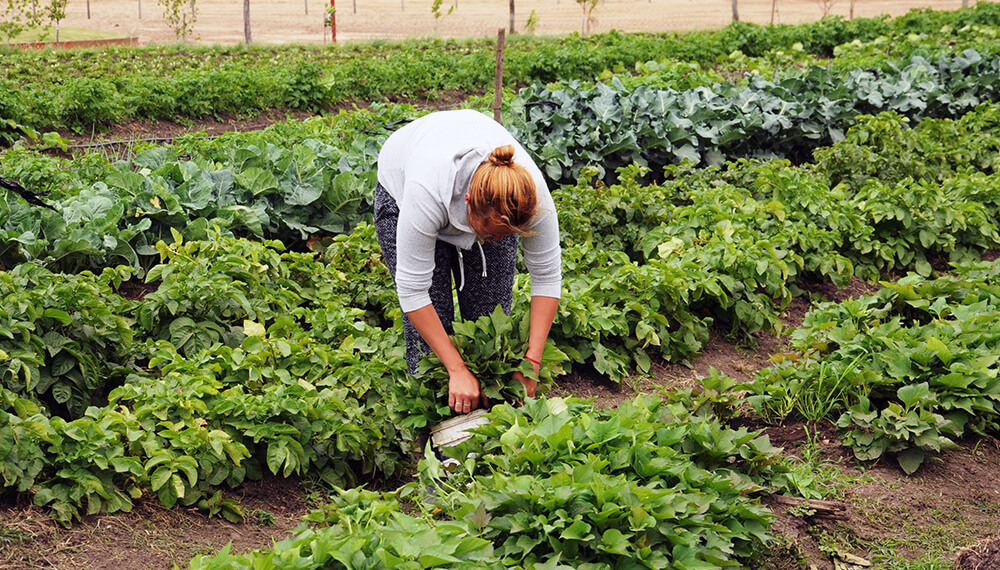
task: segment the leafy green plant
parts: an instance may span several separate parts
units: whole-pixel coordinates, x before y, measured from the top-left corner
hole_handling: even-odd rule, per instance
[[[477,522],[483,536],[494,543],[497,554],[524,566],[582,559],[612,567],[630,563],[658,566],[708,564],[725,567],[750,554],[753,546],[768,542],[766,513],[740,493],[751,493],[758,487],[740,471],[746,467],[767,474],[775,463],[775,450],[746,430],[728,431],[713,419],[689,415],[681,405],[671,406],[643,397],[602,414],[576,401],[536,400],[516,410],[504,405],[488,414],[492,422],[476,429],[476,437],[452,450],[458,459],[473,454],[451,478],[438,482],[441,500],[436,504],[453,518],[467,517]],[[434,475],[433,464],[426,475]]]
[[[953,275],[929,280],[913,274],[895,283],[884,283],[878,294],[836,304],[822,304],[807,315],[803,327],[792,333],[793,350],[772,368],[761,372],[747,387],[753,392],[748,398],[765,418],[779,420],[792,414],[835,420],[845,442],[853,447],[858,459],[875,460],[893,452],[907,474],[916,471],[927,454],[951,447],[956,438],[968,433],[994,433],[1000,423],[1000,384],[996,372],[997,358],[992,348],[1000,333],[995,317],[1000,301],[1000,293],[994,284],[999,266],[994,262],[955,266]]]
[[[965,79],[977,75],[996,77],[1000,59],[984,59],[979,53],[969,49],[960,55],[931,61],[919,56],[881,71],[859,68],[844,73],[815,66],[806,70],[790,69],[771,79],[753,75],[744,87],[720,84],[683,91],[650,89],[642,84],[630,90],[615,76],[609,84],[599,83],[591,87],[572,82],[560,89],[538,84],[523,88],[511,105],[507,126],[538,159],[539,165],[550,180],[562,184],[578,179],[583,168],[599,161],[602,179],[609,180],[616,169],[634,162],[658,172],[665,166],[688,160],[697,164],[718,165],[740,157],[779,156],[798,162],[808,160],[813,149],[843,140],[845,131],[857,116],[893,110],[917,120],[930,116],[959,116],[986,101],[994,100],[1000,84]]]
[[[146,275],[147,282],[161,281],[157,290],[146,295],[137,311],[138,322],[153,338],[168,339],[183,353],[190,356],[216,343],[238,345],[244,337],[242,324],[246,320],[261,322],[292,312],[301,301],[299,285],[290,277],[287,266],[281,263],[282,244],[273,241],[261,243],[217,237],[214,241],[186,242],[178,232],[173,246],[160,241],[157,245],[163,263],[152,268]]]
[[[957,447],[952,438],[960,434],[955,425],[942,416],[931,411],[936,403],[926,382],[901,387],[897,393],[901,404],[892,401],[879,411],[872,411],[870,401],[864,397],[840,417],[836,426],[847,430],[843,443],[852,447],[857,458],[864,461],[879,459],[889,453],[897,453],[897,461],[906,474],[914,474],[925,458],[925,450],[936,452]]]
[[[543,395],[552,384],[555,377],[567,373],[563,367],[569,358],[551,342],[546,344],[539,373],[535,374],[532,363],[524,358],[528,334],[528,318],[515,319],[505,314],[499,305],[491,314],[475,320],[455,322],[451,340],[462,355],[468,369],[479,380],[482,393],[492,405],[504,402],[521,402],[527,397],[524,385],[513,377],[514,372],[520,372],[527,378],[538,380],[536,395]],[[420,427],[433,424],[452,415],[447,403],[449,375],[433,353],[421,359],[417,374],[402,387],[407,397],[412,398],[412,403],[407,406],[411,411],[405,424]]]
[[[130,274],[129,268],[107,269],[99,277],[87,272],[77,275],[58,275],[26,262],[9,273],[0,272],[0,294],[5,300],[0,313],[0,372],[4,387],[44,405],[51,414],[79,418],[88,406],[101,404],[109,391],[123,380],[130,361],[130,345],[134,337],[129,321],[124,317],[126,302],[110,290]]]

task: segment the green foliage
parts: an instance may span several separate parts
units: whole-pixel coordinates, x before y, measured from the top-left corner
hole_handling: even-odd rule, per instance
[[[179,237],[172,246],[160,241],[157,245],[163,263],[150,269],[146,276],[146,282],[160,281],[157,290],[146,295],[136,314],[138,323],[152,338],[168,340],[183,354],[190,356],[217,343],[238,346],[245,336],[244,321],[265,322],[292,313],[301,302],[300,287],[292,278],[287,265],[282,263],[280,242],[255,242],[218,237],[213,241],[185,242]]]
[[[276,543],[272,549],[244,555],[231,555],[227,547],[214,557],[199,557],[192,561],[190,569],[202,569],[280,567],[289,569],[406,568],[418,569],[437,568],[495,567],[500,563],[490,542],[480,537],[472,521],[458,520],[437,521],[402,512],[399,493],[383,495],[370,491],[351,489],[338,491],[338,495],[325,510],[313,513],[308,518],[324,523],[322,527],[303,529],[291,538]]]
[[[972,11],[767,29],[745,24],[697,34],[572,36],[555,42],[512,37],[507,68],[513,82],[564,81],[549,89],[557,108],[593,96],[589,132],[570,161],[561,146],[578,121],[531,125],[553,130],[539,154],[542,164],[574,175],[575,184],[555,188],[564,245],[564,292],[540,373],[547,384],[572,360],[616,380],[651,371],[657,359],[689,363],[713,332],[751,343],[758,330],[781,330],[778,315],[792,298],[818,283],[918,271],[874,296],[815,309],[778,362],[747,385],[750,400],[767,419],[804,418],[834,420],[860,459],[894,458],[908,472],[967,433],[997,433],[996,266],[958,264],[1000,244],[996,188],[999,106],[977,102],[993,96],[996,61],[978,59],[960,40],[989,55],[996,9],[986,3]],[[406,477],[422,428],[447,416],[443,369],[426,360],[423,378],[406,376],[397,301],[368,220],[377,150],[396,123],[424,113],[406,105],[374,104],[369,108],[208,139],[192,133],[171,146],[138,145],[134,156],[113,164],[96,155],[63,161],[17,146],[0,155],[0,175],[17,179],[56,209],[31,206],[13,193],[0,198],[0,271],[6,314],[0,309],[0,474],[3,494],[27,493],[64,525],[88,513],[126,511],[141,494],[236,521],[245,515],[225,488],[262,476],[316,475],[333,486]],[[722,426],[744,394],[715,371],[699,387],[601,412],[583,403],[527,400],[520,409],[499,405],[474,440],[453,452],[461,465],[449,480],[429,456],[424,482],[439,484],[433,512],[418,513],[424,498],[413,484],[385,497],[354,489],[311,520],[319,525],[262,554],[214,559],[211,567],[283,564],[375,567],[745,565],[767,539],[767,513],[752,497],[764,490],[822,497],[821,475],[786,465],[760,434]],[[199,117],[274,108],[322,110],[336,101],[425,96],[489,83],[493,55],[488,42],[430,42],[406,54],[415,44],[336,48],[178,48],[5,54],[0,100],[0,136],[10,143],[41,124],[90,129],[124,116]],[[455,340],[494,401],[524,399],[513,372],[532,373],[523,358],[528,278],[518,277],[514,313],[456,325]],[[133,273],[158,288],[129,303],[116,293]],[[592,79],[598,69],[640,73],[594,88],[566,81]],[[633,117],[655,115],[656,103],[668,112],[641,135]],[[847,55],[823,69],[804,68],[838,47]],[[671,92],[680,108],[634,98]],[[550,112],[545,103],[523,108],[531,116]],[[933,29],[943,34],[941,49],[929,49]],[[954,261],[951,278],[928,279]],[[899,40],[899,55],[890,54],[885,39]]]
[[[955,439],[967,433],[993,433],[1000,424],[1000,383],[994,346],[1000,335],[997,318],[1000,293],[995,284],[999,266],[996,262],[955,266],[955,275],[928,280],[914,274],[884,286],[878,294],[836,304],[822,304],[806,316],[803,327],[792,334],[794,353],[786,355],[773,368],[762,371],[748,387],[754,393],[748,398],[766,419],[781,420],[791,415],[835,420],[845,439],[860,460],[874,460],[893,452],[907,474],[917,470],[926,453],[951,447]]]
[[[697,164],[719,165],[739,157],[779,156],[800,162],[808,159],[814,149],[844,140],[844,132],[856,116],[892,110],[913,118],[958,116],[987,101],[996,100],[1000,89],[1000,59],[985,57],[970,49],[957,56],[930,61],[917,56],[882,71],[857,68],[843,73],[814,66],[805,70],[791,69],[768,79],[753,75],[744,88],[723,83],[684,91],[651,89],[643,84],[629,90],[616,76],[609,84],[599,83],[591,89],[573,81],[562,89],[535,84],[523,89],[514,100],[507,118],[508,127],[537,159],[548,179],[562,184],[578,179],[582,169],[598,161],[605,181],[617,168],[634,162],[658,172],[667,165],[689,160]]]
[[[313,288],[303,294],[323,306],[313,313],[317,317],[321,313],[334,315],[343,308],[336,306],[335,300],[344,306],[363,312],[365,321],[371,325],[389,329],[400,315],[399,307],[392,278],[382,256],[375,233],[375,226],[363,221],[348,235],[342,235],[317,241],[312,247],[321,252],[320,258],[324,264],[323,271],[315,271],[309,276]],[[327,322],[336,323],[336,318],[329,318]]]
[[[777,452],[765,439],[745,430],[727,430],[711,417],[692,415],[684,406],[641,397],[604,413],[575,401],[535,400],[518,409],[502,405],[489,414],[491,423],[476,429],[476,436],[452,451],[459,459],[473,453],[450,479],[439,481],[440,507],[453,518],[471,518],[496,548],[496,554],[528,567],[560,561],[585,560],[601,569],[633,564],[659,567],[709,564],[719,567],[735,566],[770,538],[765,529],[769,515],[748,496],[762,488],[754,480],[778,472]]]
[[[356,43],[341,46],[221,47],[167,46],[74,51],[65,53],[3,53],[5,66],[0,79],[13,81],[23,113],[1,117],[37,131],[71,127],[87,130],[99,125],[67,125],[53,99],[59,99],[67,77],[101,81],[114,76],[114,89],[105,100],[90,99],[98,113],[78,109],[76,115],[102,117],[103,110],[116,109],[114,120],[212,116],[226,111],[244,115],[274,108],[329,108],[354,101],[375,101],[402,97],[430,99],[443,92],[475,93],[492,82],[494,47],[489,39],[459,41],[430,39],[420,41]],[[995,53],[996,8],[987,2],[964,11],[921,11],[891,21],[884,17],[846,21],[834,18],[797,26],[759,26],[737,21],[720,30],[685,33],[575,35],[553,39],[525,35],[508,38],[504,80],[510,85],[593,79],[600,70],[631,69],[651,61],[687,61],[706,68],[720,60],[736,69],[726,70],[725,76],[737,76],[756,67],[730,58],[736,52],[750,58],[767,58],[766,70],[832,57],[838,48],[851,68],[883,67],[867,54],[890,60],[918,55],[953,53],[952,45],[966,45],[984,53]],[[159,0],[179,40],[191,36],[197,15],[187,0]],[[18,14],[24,14],[24,0],[5,0]],[[7,25],[22,25],[10,17],[0,17]],[[777,51],[794,57],[772,56]]]
[[[107,269],[98,277],[88,272],[77,275],[57,275],[28,262],[8,273],[0,273],[0,295],[4,300],[0,313],[0,374],[4,388],[44,406],[51,414],[79,418],[89,406],[102,404],[109,387],[123,380],[133,337],[130,321],[124,316],[127,310],[125,301],[111,291],[131,274],[127,268]]]
[[[38,10],[36,4],[29,0],[4,0],[0,5],[0,41],[7,43],[22,33],[40,26],[46,9]]]
[[[525,313],[516,318],[504,314],[499,304],[492,313],[475,320],[455,322],[451,340],[461,354],[470,372],[479,380],[482,393],[492,405],[504,402],[522,402],[526,396],[524,385],[513,377],[514,372],[520,372],[527,378],[536,379],[538,383],[536,395],[544,394],[556,378],[567,373],[563,366],[569,358],[550,341],[543,350],[541,369],[536,377],[531,363],[523,358],[527,348],[529,319]],[[404,425],[422,427],[436,423],[453,415],[448,407],[449,373],[432,352],[421,360],[416,376],[408,378],[401,388],[411,401],[403,405],[411,411]]]
[[[561,347],[571,347],[567,351],[574,361],[591,363],[599,373],[619,382],[634,368],[644,374],[649,372],[653,355],[669,360],[684,361],[697,353],[708,339],[708,326],[712,321],[694,314],[689,305],[703,292],[702,285],[710,278],[695,266],[655,261],[642,265],[629,260],[624,253],[581,246],[563,249],[564,277],[564,293],[550,337]]]
[[[714,403],[728,402],[724,381],[697,397],[689,392],[669,401],[642,397],[615,410],[600,411],[578,400],[528,400],[522,407],[498,406],[489,414],[490,423],[475,430],[473,439],[450,451],[463,465],[448,477],[433,455],[423,461],[421,487],[411,483],[385,495],[361,489],[339,490],[331,503],[308,515],[296,535],[265,550],[237,557],[224,550],[215,556],[194,559],[191,568],[253,568],[278,565],[295,568],[485,567],[552,568],[614,568],[637,564],[650,567],[736,567],[753,558],[753,552],[769,542],[768,514],[752,495],[764,490],[768,481],[779,478],[786,468],[766,439],[753,432],[723,428],[709,411]],[[418,488],[434,484],[434,501],[425,506]]]

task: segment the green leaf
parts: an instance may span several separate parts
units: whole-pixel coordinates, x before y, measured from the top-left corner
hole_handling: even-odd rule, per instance
[[[161,488],[169,481],[172,471],[169,467],[164,465],[156,469],[150,478],[150,488],[155,491]]]
[[[51,394],[53,398],[57,403],[64,404],[72,398],[74,390],[74,386],[70,381],[61,380],[55,383],[54,383],[51,389]]]
[[[0,429],[0,460],[6,459],[13,449],[16,442],[13,426],[5,426]]]
[[[897,396],[907,409],[912,408],[913,406],[930,397],[931,393],[927,382],[923,382],[918,384],[903,386],[897,390]]]
[[[591,526],[582,520],[575,520],[569,527],[565,528],[561,534],[561,538],[565,539],[582,540],[588,540],[594,537],[590,534]]]
[[[917,471],[924,460],[925,456],[924,451],[917,447],[911,447],[897,454],[897,462],[907,475],[910,475]]]
[[[929,262],[925,259],[920,259],[915,262],[914,267],[915,272],[920,275],[924,277],[928,277],[933,273],[933,269]]]
[[[602,537],[602,544],[600,550],[614,554],[625,556],[629,555],[630,542],[623,533],[616,529],[611,528],[605,531]]]
[[[244,334],[249,337],[261,337],[265,336],[266,332],[264,325],[250,320],[244,320],[243,323]]]
[[[938,356],[939,359],[945,364],[949,364],[954,358],[953,354],[943,342],[937,338],[931,337],[927,342],[927,349]]]
[[[67,326],[72,324],[73,320],[71,316],[65,311],[52,308],[44,309],[43,316],[45,317],[54,319]]]
[[[282,465],[283,465],[288,457],[289,452],[283,441],[274,441],[269,444],[266,456],[267,464],[272,473],[276,475],[280,473]]]
[[[236,180],[242,187],[249,191],[255,196],[279,192],[280,189],[278,180],[272,172],[258,167],[250,167],[243,171],[236,174]]]

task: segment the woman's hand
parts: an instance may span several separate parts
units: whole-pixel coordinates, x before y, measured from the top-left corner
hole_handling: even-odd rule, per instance
[[[488,405],[488,401],[481,391],[478,379],[466,368],[462,367],[461,369],[450,373],[449,388],[449,407],[459,414],[466,414],[478,408],[481,402],[484,406]]]
[[[526,377],[520,372],[513,372],[513,378],[523,384],[526,390],[527,396],[533,398],[535,395],[538,382]],[[539,364],[532,361],[532,365],[535,375],[537,376],[539,372],[540,366]]]

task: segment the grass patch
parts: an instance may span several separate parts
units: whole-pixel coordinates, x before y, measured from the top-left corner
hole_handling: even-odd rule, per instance
[[[59,38],[60,42],[95,40],[119,38],[127,36],[125,35],[98,31],[89,29],[77,28],[61,28],[59,32]],[[55,42],[56,33],[54,27],[47,29],[36,29],[27,31],[13,38],[9,43],[11,44],[45,42]]]

